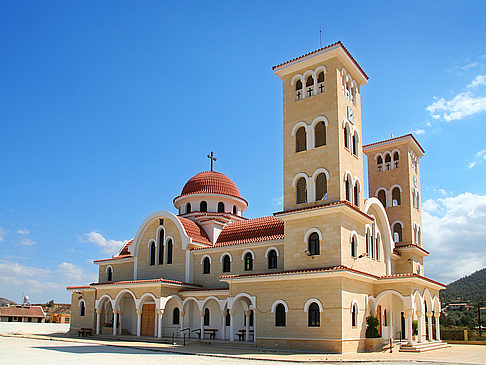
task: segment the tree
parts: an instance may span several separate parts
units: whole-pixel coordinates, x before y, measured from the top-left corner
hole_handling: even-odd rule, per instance
[[[366,319],[367,326],[366,333],[366,338],[379,338],[380,336],[377,328],[379,324],[379,321],[377,317],[373,316],[368,316]]]

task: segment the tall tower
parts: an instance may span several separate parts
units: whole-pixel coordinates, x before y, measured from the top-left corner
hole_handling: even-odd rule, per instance
[[[424,155],[424,151],[412,134],[403,136],[364,146],[363,150],[368,159],[369,196],[378,198],[384,206],[387,213],[396,250],[402,255],[396,266],[396,272],[413,272],[423,275],[423,257],[429,254],[423,249],[422,234],[422,220],[420,198],[421,194],[420,183],[420,170],[419,159]]]
[[[283,110],[284,180],[284,210],[287,211],[339,201],[347,200],[359,206],[363,206],[363,170],[360,87],[367,83],[368,77],[345,48],[341,41],[329,46],[295,59],[273,67],[274,72],[283,82]]]

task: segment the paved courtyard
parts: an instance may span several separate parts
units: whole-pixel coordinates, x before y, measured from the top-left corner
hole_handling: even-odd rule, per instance
[[[156,364],[245,364],[272,365],[288,361],[294,364],[307,364],[325,361],[329,363],[349,364],[359,362],[376,363],[384,361],[388,364],[410,364],[420,362],[420,364],[486,364],[486,346],[456,345],[448,349],[434,351],[421,354],[388,353],[332,355],[316,354],[303,354],[284,352],[272,352],[255,349],[233,348],[202,345],[193,345],[182,348],[174,348],[169,345],[134,342],[107,341],[61,338],[50,340],[46,337],[31,336],[23,337],[8,337],[0,336],[0,363],[12,365],[23,364],[67,364],[71,365],[84,364],[142,364],[147,365]],[[175,353],[169,351],[184,351],[188,353]],[[194,353],[204,353],[207,355],[194,355]]]

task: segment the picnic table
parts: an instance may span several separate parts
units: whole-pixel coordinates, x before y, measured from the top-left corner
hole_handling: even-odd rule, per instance
[[[244,329],[241,330],[240,329],[238,333],[236,333],[236,336],[238,336],[238,340],[240,341],[244,341],[246,337],[246,330]],[[254,330],[249,329],[249,337],[252,341],[254,338]]]
[[[210,328],[206,329],[205,327],[204,332],[204,334],[208,334],[210,338],[210,339],[214,340],[217,332],[219,330],[217,329]]]
[[[91,335],[92,335],[92,329],[90,328],[82,328],[78,330],[78,336],[81,337],[87,337]]]

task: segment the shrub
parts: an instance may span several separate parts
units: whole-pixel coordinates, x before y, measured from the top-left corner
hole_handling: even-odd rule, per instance
[[[366,333],[366,338],[379,338],[380,336],[377,328],[379,324],[379,321],[377,317],[373,316],[368,316],[366,319],[367,326]]]
[[[413,320],[412,323],[412,329],[413,335],[418,335],[418,320]]]

